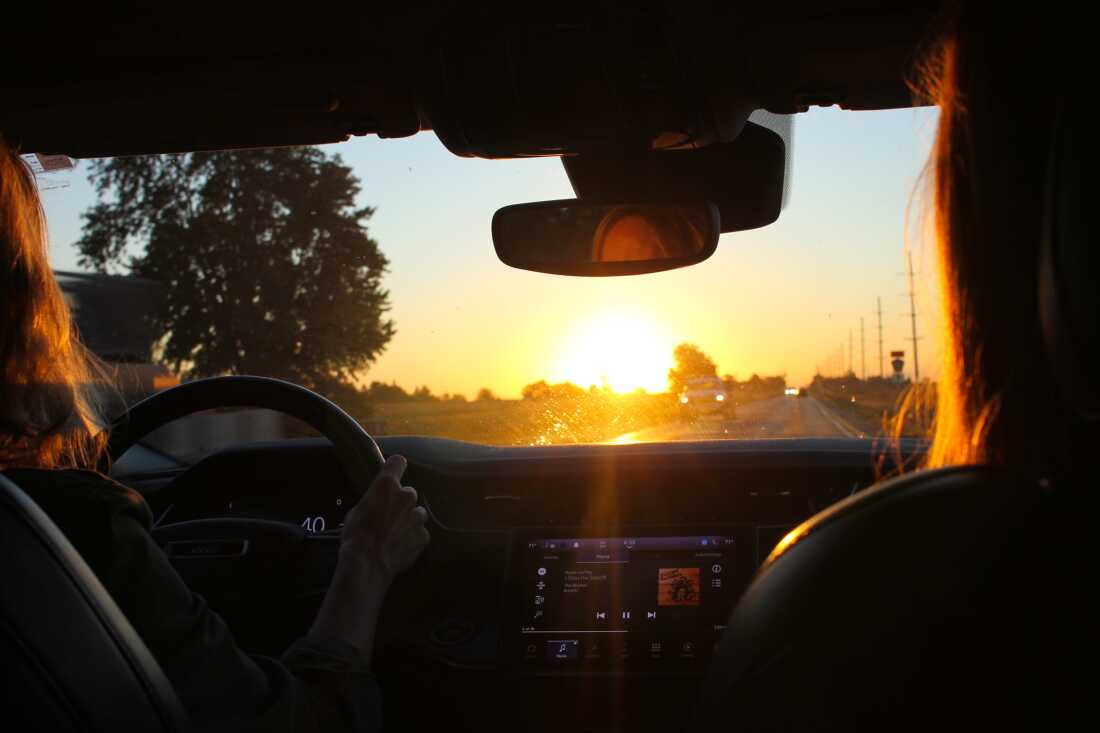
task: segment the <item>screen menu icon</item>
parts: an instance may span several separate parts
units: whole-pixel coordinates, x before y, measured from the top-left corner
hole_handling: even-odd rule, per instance
[[[547,659],[555,661],[574,661],[578,660],[579,643],[577,639],[547,640],[546,647]]]

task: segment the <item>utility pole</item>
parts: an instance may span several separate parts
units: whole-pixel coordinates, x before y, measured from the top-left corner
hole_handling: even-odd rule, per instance
[[[854,373],[853,364],[853,334],[852,329],[849,329],[848,357],[848,373]]]
[[[911,252],[907,252],[908,268],[908,280],[909,290],[911,327],[914,370],[915,382],[920,382],[920,377],[917,344],[918,339],[916,327],[915,293],[914,286],[914,277],[911,256]]]
[[[860,317],[861,347],[861,379],[866,380],[866,368],[865,345],[864,318]]]
[[[880,367],[880,378],[884,378],[884,363],[883,340],[882,315],[881,296],[877,296],[877,300],[878,310],[877,308],[878,320],[878,348]]]

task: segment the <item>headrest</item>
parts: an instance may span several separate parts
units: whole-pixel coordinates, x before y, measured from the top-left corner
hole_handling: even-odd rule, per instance
[[[1047,171],[1045,211],[1040,245],[1039,296],[1040,321],[1047,357],[1060,392],[1067,405],[1083,417],[1092,420],[1100,418],[1100,383],[1096,378],[1100,356],[1100,253],[1097,249],[1096,220],[1098,213],[1088,201],[1089,179],[1098,173],[1096,146],[1090,138],[1092,121],[1080,102],[1064,102],[1057,111]]]

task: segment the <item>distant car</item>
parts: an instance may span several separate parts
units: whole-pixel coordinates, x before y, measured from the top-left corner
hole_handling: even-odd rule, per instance
[[[728,414],[732,413],[733,405],[726,393],[724,382],[717,377],[700,377],[687,380],[679,396],[680,405],[694,414],[706,414],[722,412]]]
[[[794,387],[786,387],[783,393],[787,396],[799,396],[801,392],[800,388]]]

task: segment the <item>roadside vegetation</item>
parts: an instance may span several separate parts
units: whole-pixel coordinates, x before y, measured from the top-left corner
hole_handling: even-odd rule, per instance
[[[932,383],[926,382],[916,385],[907,380],[902,382],[876,377],[862,380],[850,373],[842,377],[815,376],[809,388],[810,395],[824,403],[860,432],[870,435],[898,435],[899,415],[905,415],[900,424],[900,434],[904,437],[923,437],[928,434],[934,414],[935,389]]]

